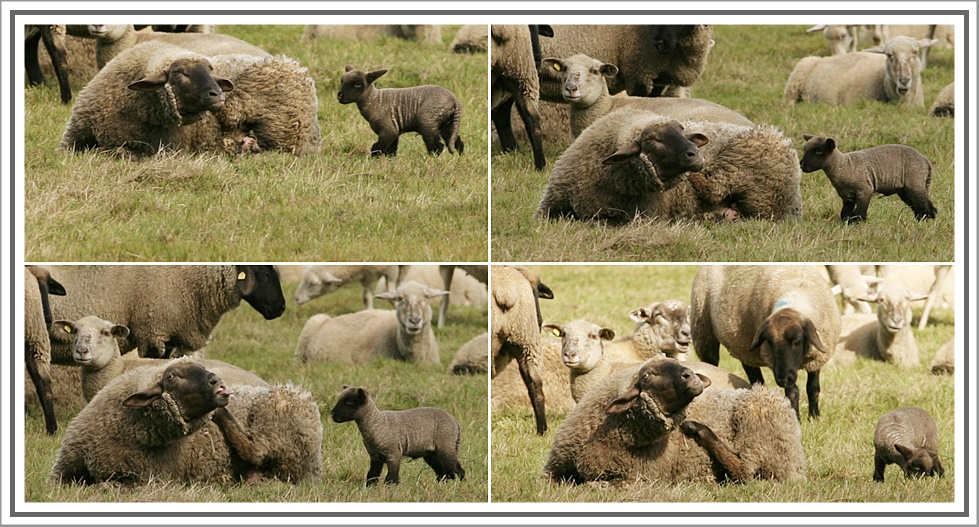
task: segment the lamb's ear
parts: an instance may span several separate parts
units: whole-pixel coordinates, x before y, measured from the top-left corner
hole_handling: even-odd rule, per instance
[[[914,450],[911,448],[899,443],[895,443],[895,448],[904,458],[906,460],[910,459],[914,455]]]
[[[563,337],[564,333],[559,326],[551,324],[542,325],[542,329],[547,331],[556,337]]]
[[[692,142],[699,147],[703,147],[704,145],[708,144],[709,140],[707,136],[699,133],[689,133],[691,134],[686,134],[686,138]]]
[[[637,323],[647,322],[652,316],[651,312],[645,307],[641,307],[634,310],[629,313],[630,319]]]
[[[638,399],[640,395],[640,390],[634,385],[630,390],[610,402],[606,409],[606,414],[620,414],[630,409]]]
[[[159,383],[144,391],[135,393],[129,396],[122,402],[123,406],[130,407],[147,407],[157,400],[160,399],[163,393],[163,386]]]
[[[831,151],[835,149],[836,148],[836,144],[834,139],[832,138],[827,138],[824,144],[827,151]]]
[[[614,340],[615,334],[614,330],[607,328],[601,328],[599,332],[599,337],[603,340],[609,341]]]
[[[602,160],[602,165],[620,165],[626,163],[632,158],[638,156],[641,152],[641,145],[637,142],[630,142],[630,143],[622,147],[612,154]]]
[[[216,77],[212,77],[213,79],[224,92],[228,92],[233,91],[235,87],[233,83],[229,80],[224,78]]]
[[[606,63],[601,65],[599,71],[604,77],[610,78],[614,77],[618,74],[619,70],[616,65]]]
[[[353,66],[348,64],[347,66],[346,64],[344,71],[347,72],[351,71],[351,70],[355,69]]]
[[[380,69],[382,70],[377,70],[367,73],[366,78],[368,83],[372,83],[377,79],[384,75],[388,70],[384,69]]]
[[[816,136],[814,136],[810,134],[802,134],[803,139],[806,141],[807,141]]]
[[[358,401],[363,402],[367,400],[368,396],[368,395],[367,391],[363,388],[358,388],[357,391],[357,395]]]
[[[825,353],[827,350],[819,337],[818,332],[813,321],[807,319],[804,325],[804,333],[811,345],[815,346],[819,350]]]
[[[113,336],[117,338],[124,339],[128,337],[130,333],[129,328],[123,325],[115,325],[111,328],[110,332]]]
[[[141,79],[128,85],[128,89],[138,91],[150,91],[160,87],[166,84],[168,79],[168,73],[165,71]]]

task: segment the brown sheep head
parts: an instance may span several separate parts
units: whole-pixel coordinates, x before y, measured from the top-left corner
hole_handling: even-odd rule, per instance
[[[173,61],[163,71],[145,77],[128,85],[129,89],[137,91],[152,91],[164,87],[173,94],[179,112],[184,118],[198,116],[206,112],[219,112],[224,106],[226,98],[225,92],[233,91],[234,85],[230,80],[214,76],[210,62],[201,57],[182,57]]]
[[[675,186],[682,180],[681,176],[690,171],[696,172],[704,169],[705,161],[699,147],[708,144],[708,138],[700,133],[685,134],[683,126],[677,121],[672,119],[668,121],[656,121],[645,126],[635,140],[627,142],[610,155],[602,160],[602,165],[623,165],[634,162],[633,166],[639,168],[639,177],[644,178],[650,191],[665,191]]]
[[[906,478],[912,478],[931,477],[937,475],[940,477],[944,475],[944,470],[937,456],[932,454],[927,450],[923,448],[910,447],[903,444],[898,443],[893,446],[903,458],[903,462],[899,463],[904,473]]]
[[[777,385],[781,387],[794,386],[797,380],[798,370],[802,368],[813,347],[823,352],[827,351],[820,339],[814,323],[793,308],[782,308],[771,314],[761,325],[749,350],[752,351],[758,349],[763,360],[771,366]]]
[[[179,409],[184,419],[188,421],[199,418],[218,408],[226,406],[233,393],[217,375],[209,371],[199,364],[188,360],[182,360],[172,364],[165,369],[159,381],[151,387],[141,392],[137,392],[127,397],[122,403],[125,407],[143,408],[148,407],[159,401],[167,394]]]
[[[833,138],[803,134],[803,137],[806,141],[804,148],[804,154],[800,162],[800,168],[805,173],[810,173],[824,168],[826,160],[836,151],[836,144]]]
[[[350,65],[346,65],[344,73],[341,78],[341,86],[337,96],[338,100],[341,104],[347,104],[359,102],[369,91],[373,90],[373,82],[385,74],[388,70],[384,69],[367,72],[356,68]]]
[[[660,412],[664,413],[666,417],[672,417],[686,409],[692,400],[711,384],[710,378],[694,372],[674,359],[659,358],[646,361],[636,375],[634,384],[610,403],[606,409],[606,414],[621,414],[632,408],[641,396],[645,395],[656,403]]]

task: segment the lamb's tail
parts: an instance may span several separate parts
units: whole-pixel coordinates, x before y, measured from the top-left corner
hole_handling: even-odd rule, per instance
[[[446,141],[449,152],[454,153],[462,154],[464,149],[464,145],[459,133],[461,125],[462,111],[461,104],[457,102],[455,106],[449,137]]]

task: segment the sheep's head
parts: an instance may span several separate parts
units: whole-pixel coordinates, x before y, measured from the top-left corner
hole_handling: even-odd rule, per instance
[[[945,474],[940,462],[937,462],[927,450],[923,448],[910,447],[900,443],[894,445],[896,450],[902,456],[903,462],[898,464],[902,469],[906,478],[912,478],[931,477],[937,475],[941,476]]]
[[[331,411],[331,417],[335,423],[341,423],[351,421],[356,419],[359,413],[360,409],[367,405],[370,400],[370,396],[364,388],[343,385],[342,390],[335,405]]]
[[[651,191],[662,191],[670,189],[680,182],[682,175],[689,171],[699,171],[704,168],[705,160],[698,147],[708,144],[708,138],[701,133],[684,133],[684,128],[677,120],[654,119],[632,138],[619,144],[616,151],[602,160],[602,165],[624,165],[631,162],[645,178],[647,186]]]
[[[775,311],[763,322],[757,333],[749,351],[758,349],[763,360],[771,366],[777,385],[781,387],[795,386],[799,369],[802,369],[813,347],[825,353],[827,351],[819,336],[814,322],[789,306]]]
[[[374,295],[376,298],[388,300],[395,302],[397,317],[401,328],[410,335],[420,334],[425,328],[430,326],[432,314],[430,299],[440,296],[449,295],[448,291],[433,289],[414,281],[404,282],[396,291]]]
[[[689,25],[655,25],[651,27],[651,33],[652,41],[657,51],[661,54],[667,54],[673,52],[677,46],[677,41],[683,37],[687,37],[693,34],[697,26]]]
[[[803,138],[807,141],[804,146],[804,154],[800,162],[800,167],[803,172],[810,173],[824,168],[826,160],[836,151],[836,144],[833,138],[803,134]]]
[[[285,300],[278,273],[272,265],[236,265],[236,282],[241,298],[258,311],[267,321],[280,317],[285,309]]]
[[[914,79],[920,79],[920,72],[923,65],[922,52],[936,43],[937,39],[916,39],[905,36],[899,36],[889,40],[885,44],[866,49],[865,52],[882,53],[886,55],[886,73],[889,81],[898,95],[902,96],[906,95],[914,89]]]
[[[545,70],[549,70],[562,80],[561,94],[565,101],[575,107],[586,108],[594,104],[603,96],[608,96],[608,86],[605,79],[614,77],[618,72],[616,65],[603,63],[585,55],[580,54],[563,59],[549,58],[543,59],[542,66]]]
[[[636,323],[635,334],[644,336],[642,340],[659,343],[659,351],[670,355],[688,353],[691,340],[691,330],[689,312],[689,305],[679,300],[668,300],[645,307],[636,309],[630,312],[630,318]]]
[[[347,104],[359,102],[368,93],[373,89],[373,82],[388,71],[384,69],[368,72],[358,69],[350,65],[346,65],[344,73],[341,78],[341,85],[337,96],[338,100],[341,104]]]
[[[696,396],[700,395],[711,383],[710,379],[703,375],[694,372],[674,359],[663,358],[646,361],[639,370],[632,385],[609,404],[606,409],[606,414],[621,414],[632,408],[641,397],[648,397],[666,417],[672,417],[682,412]]]
[[[158,382],[148,389],[128,396],[122,403],[125,407],[146,408],[168,396],[176,405],[184,419],[191,420],[204,416],[217,408],[226,406],[233,393],[218,376],[192,360],[177,360],[166,368]]]
[[[137,91],[152,91],[165,87],[173,94],[180,116],[193,117],[208,111],[213,112],[220,111],[224,106],[226,98],[225,92],[233,91],[234,85],[230,80],[214,76],[212,66],[208,60],[197,56],[188,56],[175,59],[162,71],[129,84],[127,88]]]
[[[604,355],[604,343],[614,339],[615,335],[613,330],[579,319],[568,323],[562,326],[549,324],[543,326],[543,329],[562,339],[562,360],[567,367],[582,373],[589,371],[597,365]]]
[[[72,343],[72,356],[76,364],[97,369],[104,368],[112,359],[120,354],[118,339],[126,339],[130,332],[126,326],[114,324],[95,316],[86,316],[74,322],[63,320],[55,321],[51,329],[52,338],[59,341]]]
[[[911,322],[911,302],[927,299],[927,295],[914,294],[896,283],[884,282],[878,288],[876,292],[866,294],[858,299],[867,302],[876,302],[879,325],[890,333],[898,333]]]
[[[304,271],[294,296],[295,304],[300,305],[320,296],[333,292],[342,285],[342,281],[330,272],[326,272],[321,276],[315,268],[307,267]]]

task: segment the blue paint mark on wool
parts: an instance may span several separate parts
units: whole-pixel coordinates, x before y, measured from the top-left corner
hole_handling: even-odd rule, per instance
[[[775,304],[773,308],[773,310],[778,310],[789,306],[790,304],[788,301],[784,300],[778,300]]]

